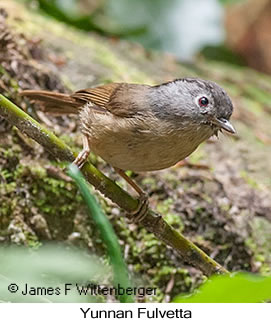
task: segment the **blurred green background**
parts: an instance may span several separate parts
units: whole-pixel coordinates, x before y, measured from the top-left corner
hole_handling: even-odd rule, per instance
[[[140,43],[145,47],[174,54],[181,62],[193,63],[194,59],[203,56],[209,59],[222,61],[239,65],[247,65],[265,73],[271,74],[271,36],[268,31],[271,27],[271,0],[175,0],[168,1],[160,0],[32,0],[23,0],[35,7],[39,7],[47,14],[83,30],[92,31],[118,39],[123,38]]]
[[[237,64],[244,64],[245,60],[239,55],[225,45],[226,31],[224,22],[227,6],[241,1],[219,0],[173,0],[169,1],[159,0],[46,0],[27,0],[34,6],[38,6],[46,13],[64,22],[84,30],[95,31],[116,38],[125,38],[140,43],[145,47],[174,54],[177,58],[184,62],[192,62],[199,53],[212,59],[225,61]]]

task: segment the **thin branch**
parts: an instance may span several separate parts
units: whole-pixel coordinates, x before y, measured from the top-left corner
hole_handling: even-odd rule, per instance
[[[159,239],[174,249],[185,261],[202,270],[203,273],[208,276],[215,273],[227,273],[227,270],[212,259],[199,248],[164,221],[161,215],[149,209],[147,214],[144,219],[140,222],[147,230],[153,233]],[[72,152],[70,148],[52,133],[7,99],[2,95],[0,95],[0,115],[7,119],[13,125],[43,146],[48,151],[57,159],[63,161],[72,162],[77,155]],[[86,178],[94,187],[128,213],[135,211],[137,209],[139,201],[135,199],[126,192],[113,181],[107,177],[91,164],[87,161],[82,170]]]

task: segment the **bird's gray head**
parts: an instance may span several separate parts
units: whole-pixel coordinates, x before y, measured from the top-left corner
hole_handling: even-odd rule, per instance
[[[162,113],[164,118],[174,118],[175,122],[179,119],[180,121],[195,124],[196,126],[201,125],[205,127],[209,127],[213,130],[213,134],[216,134],[218,130],[224,130],[230,133],[235,133],[235,131],[229,120],[233,110],[233,106],[231,100],[225,90],[217,84],[213,82],[196,78],[185,78],[183,79],[179,79],[153,87],[156,93],[160,93],[155,97],[159,99],[154,101],[154,109],[156,113]]]

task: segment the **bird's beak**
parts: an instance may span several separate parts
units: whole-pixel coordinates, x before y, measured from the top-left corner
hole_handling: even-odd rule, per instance
[[[223,129],[228,132],[232,134],[235,134],[236,132],[232,124],[227,120],[223,118],[217,119],[219,118],[215,118],[210,122],[215,125],[221,129]]]

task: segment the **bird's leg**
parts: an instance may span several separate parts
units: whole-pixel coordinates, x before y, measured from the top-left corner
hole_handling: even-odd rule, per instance
[[[208,169],[209,171],[210,167],[207,165],[188,162],[190,161],[187,159],[185,159],[180,161],[175,165],[178,167],[185,167],[185,166],[189,168],[200,169]]]
[[[130,214],[133,216],[133,222],[137,223],[142,221],[142,220],[145,216],[148,210],[148,197],[147,195],[126,173],[121,169],[114,167],[115,171],[139,194],[139,203],[137,209]]]
[[[88,157],[90,153],[90,148],[89,141],[88,137],[84,135],[83,138],[83,148],[80,152],[76,158],[73,162],[79,169],[83,167],[83,166],[87,160]]]

